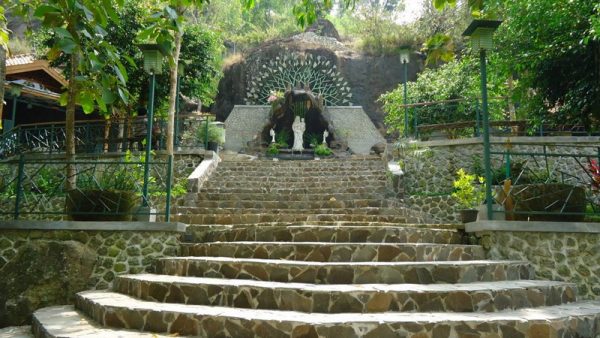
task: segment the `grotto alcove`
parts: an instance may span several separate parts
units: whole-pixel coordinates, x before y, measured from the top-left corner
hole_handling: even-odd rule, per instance
[[[306,88],[303,89],[288,89],[284,94],[283,98],[274,103],[269,122],[265,125],[261,134],[263,142],[268,145],[271,141],[270,131],[272,128],[277,136],[276,138],[279,142],[282,138],[290,148],[294,141],[294,137],[292,129],[292,125],[296,116],[303,118],[306,126],[303,139],[303,145],[305,149],[310,149],[311,136],[318,139],[319,144],[323,139],[323,132],[328,129],[329,135],[326,139],[328,144],[335,139],[329,123],[323,114],[323,98]]]

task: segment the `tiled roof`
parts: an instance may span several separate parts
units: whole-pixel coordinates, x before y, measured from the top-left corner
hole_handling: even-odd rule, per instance
[[[34,55],[32,54],[20,54],[22,55],[17,55],[7,59],[6,62],[6,66],[10,66],[23,65],[33,63],[36,59]]]

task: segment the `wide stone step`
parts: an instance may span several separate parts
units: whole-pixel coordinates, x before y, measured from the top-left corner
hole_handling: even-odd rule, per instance
[[[366,207],[377,208],[392,208],[401,206],[401,202],[397,200],[383,199],[367,199],[339,200],[331,199],[300,201],[285,201],[273,200],[267,201],[245,200],[207,200],[187,201],[186,206],[193,206],[203,208],[242,208],[253,209],[257,208],[264,209],[299,209],[303,208],[310,209],[335,208],[362,208]]]
[[[312,213],[294,214],[290,213],[274,214],[257,213],[239,214],[221,214],[209,213],[207,214],[176,214],[171,216],[172,220],[188,224],[244,224],[264,222],[288,222],[292,223],[310,221],[325,221],[336,222],[345,221],[368,222],[384,222],[401,224],[413,219],[398,215],[375,215],[353,214],[318,214]]]
[[[227,188],[262,189],[267,189],[271,190],[278,189],[299,189],[318,188],[322,189],[349,188],[385,188],[386,184],[385,180],[373,181],[340,181],[314,182],[310,181],[304,182],[278,182],[278,183],[259,181],[249,182],[242,180],[218,181],[220,180],[210,180],[202,186],[203,189]]]
[[[387,178],[384,170],[374,172],[365,172],[357,173],[356,171],[340,172],[335,172],[320,174],[291,173],[283,175],[275,176],[260,172],[252,173],[240,173],[236,174],[232,173],[223,173],[218,171],[211,176],[211,180],[220,181],[231,181],[242,180],[250,183],[260,181],[277,183],[288,182],[305,182],[309,181],[316,182],[345,181],[385,181]]]
[[[183,304],[221,306],[243,308],[328,313],[362,313],[396,311],[405,312],[434,312],[438,311],[459,312],[491,312],[532,307],[558,305],[576,301],[576,286],[570,283],[547,281],[520,281],[453,284],[372,284],[350,285],[327,285],[296,283],[285,283],[230,279],[220,279],[147,274],[119,276],[115,279],[114,290],[143,300]]]
[[[309,224],[303,225],[295,225],[260,223],[254,224],[243,224],[231,226],[188,226],[187,231],[193,240],[200,242],[263,241],[292,242],[373,243],[428,243],[451,244],[461,244],[463,240],[462,234],[455,229],[425,228],[412,225],[401,226],[389,224],[373,223],[350,223],[342,222],[337,225],[313,225]]]
[[[217,193],[252,194],[260,193],[267,194],[273,194],[283,196],[287,195],[308,194],[314,194],[333,195],[341,193],[368,194],[368,195],[375,194],[385,194],[387,191],[386,186],[374,187],[367,186],[369,187],[334,187],[336,188],[328,187],[311,187],[285,188],[251,187],[243,188],[245,187],[219,188],[201,188],[200,193],[210,194]]]
[[[419,244],[381,243],[337,243],[315,242],[217,242],[215,243],[185,243],[181,245],[181,256],[199,256],[249,258],[328,262],[398,262],[421,261],[454,261],[477,260],[485,259],[485,254],[482,247],[474,245],[436,244],[423,243]]]
[[[550,332],[560,332],[561,337],[594,337],[600,330],[600,302],[586,302],[555,306],[490,313],[403,312],[392,312],[367,314],[351,313],[329,314],[274,310],[264,310],[148,302],[118,293],[102,291],[90,291],[77,294],[76,306],[101,324],[109,326],[180,335],[210,337],[323,337],[327,338],[356,337],[374,338],[405,337],[551,337]]]
[[[358,161],[349,159],[327,160],[322,160],[294,161],[222,161],[219,165],[220,168],[231,170],[237,170],[242,171],[255,168],[268,169],[276,170],[277,169],[298,169],[302,168],[310,170],[314,170],[322,168],[327,169],[331,168],[335,170],[353,168],[384,168],[384,162],[380,159]]]
[[[123,329],[124,326],[115,325],[120,328],[111,328],[112,321],[110,315],[106,316],[106,326],[103,326],[75,309],[72,305],[64,305],[60,306],[48,307],[35,311],[32,318],[32,330],[37,338],[44,337],[42,338],[93,337],[151,338],[162,338],[173,337],[170,335],[157,335],[156,333],[144,332],[140,332],[138,327],[133,330]]]
[[[156,260],[156,273],[172,275],[200,277],[260,280],[264,281],[327,284],[414,283],[422,284],[437,283],[465,283],[483,281],[493,281],[534,279],[534,270],[527,261],[449,261],[427,262],[316,262],[220,257],[169,257]]]
[[[227,214],[231,215],[252,214],[269,214],[273,215],[292,214],[328,215],[330,214],[353,215],[385,215],[402,216],[406,214],[406,210],[400,207],[396,208],[367,207],[353,208],[343,208],[335,205],[331,208],[314,209],[308,208],[283,208],[279,209],[271,208],[221,208],[183,207],[174,207],[173,212],[177,214],[188,215],[201,215],[208,214],[212,215]]]
[[[275,201],[329,201],[333,199],[338,201],[357,200],[366,200],[381,199],[383,198],[381,193],[339,193],[317,194],[292,194],[282,195],[274,193],[265,193],[261,192],[257,193],[209,193],[203,192],[201,193],[191,193],[185,196],[185,200],[190,201]]]

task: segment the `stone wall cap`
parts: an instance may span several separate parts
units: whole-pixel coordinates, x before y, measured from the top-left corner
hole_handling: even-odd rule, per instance
[[[186,231],[187,224],[176,222],[120,222],[116,221],[112,222],[90,221],[40,221],[18,220],[12,221],[0,221],[0,231],[5,230],[58,230],[89,231],[127,231],[178,232],[182,233]]]
[[[489,221],[479,221],[465,224],[465,232],[492,232],[496,231],[517,232],[542,232],[565,233],[600,233],[600,223],[570,222],[556,222],[534,221],[505,221],[491,220]]]
[[[490,136],[490,141],[491,145],[506,144],[509,140],[512,145],[521,144],[529,145],[538,144],[542,145],[577,144],[586,144],[584,143],[596,144],[600,143],[600,137],[596,136],[522,136],[508,137]],[[471,137],[473,138],[455,139],[446,139],[427,141],[419,141],[418,144],[422,146],[436,147],[437,146],[452,146],[469,145],[482,144],[482,137]]]

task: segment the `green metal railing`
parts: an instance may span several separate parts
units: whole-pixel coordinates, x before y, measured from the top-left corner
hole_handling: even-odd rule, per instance
[[[417,139],[426,140],[441,138],[462,138],[483,136],[483,125],[482,102],[477,98],[475,99],[459,99],[408,104],[399,107],[405,112],[397,120],[387,122],[397,125],[408,126],[408,131],[404,130],[403,134]],[[597,131],[591,131],[580,125],[553,125],[516,118],[519,116],[518,105],[514,104],[505,98],[490,98],[488,101],[490,136],[543,136],[566,135],[581,136],[600,135]]]
[[[63,159],[31,158],[22,155],[17,158],[0,162],[0,219],[32,219],[55,220],[71,219],[80,220],[130,220],[134,217],[142,217],[151,214],[163,217],[167,222],[170,217],[171,191],[171,169],[173,161],[172,156],[163,161],[155,160],[151,162],[150,171],[149,190],[147,199],[149,210],[140,208],[143,198],[142,190],[144,161],[143,156],[111,161],[97,158],[67,162]],[[75,166],[77,174],[77,189],[69,191],[65,190],[67,164]]]
[[[75,127],[75,136],[76,152],[86,154],[143,150],[147,132],[147,120],[143,117],[136,117],[131,119],[109,120],[77,121]],[[53,122],[18,126],[0,136],[0,158],[8,158],[23,153],[44,153],[48,154],[64,152],[66,135],[65,122]],[[177,130],[174,141],[178,148],[196,148],[205,142],[196,139],[196,132],[204,123],[205,119],[195,116],[181,116],[176,120]],[[166,121],[158,120],[153,128],[151,146],[153,150],[166,149]]]
[[[494,199],[496,203],[503,206],[500,211],[494,208],[493,213],[504,213],[507,219],[524,220],[557,220],[580,221],[600,221],[600,192],[593,182],[595,175],[592,170],[592,163],[600,163],[600,146],[568,145],[539,146],[541,151],[515,151],[509,143],[504,150],[493,150],[489,153],[496,159],[492,175],[492,184],[497,186]],[[488,208],[492,208],[493,201],[488,200]]]

